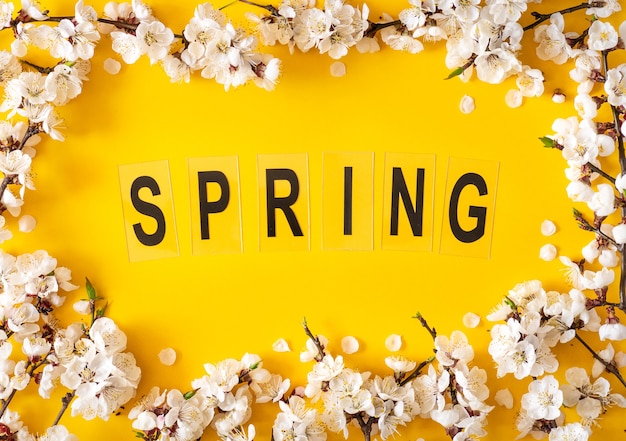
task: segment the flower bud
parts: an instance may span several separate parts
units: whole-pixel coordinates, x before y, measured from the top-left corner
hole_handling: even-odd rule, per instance
[[[610,340],[617,341],[626,339],[626,326],[620,323],[609,323],[602,325],[599,329],[599,336],[602,341],[606,340]]]
[[[552,97],[552,101],[555,103],[559,104],[564,102],[566,97],[566,96],[560,89],[556,89],[553,93]]]
[[[623,224],[623,223],[616,226],[612,229],[614,239],[618,244],[622,244],[626,243],[626,224]]]

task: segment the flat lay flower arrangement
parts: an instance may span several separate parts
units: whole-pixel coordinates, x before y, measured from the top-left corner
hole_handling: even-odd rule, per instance
[[[304,320],[302,362],[311,364],[306,384],[296,385],[283,373],[267,370],[258,354],[206,363],[204,375],[177,389],[164,390],[155,385],[146,396],[135,398],[142,371],[126,348],[126,334],[106,314],[106,301],[87,280],[84,295],[72,305],[79,318],[68,325],[56,316],[68,293],[79,288],[71,282],[71,273],[43,250],[19,255],[0,254],[0,302],[2,309],[0,336],[0,440],[76,439],[60,422],[65,412],[87,419],[107,419],[125,405],[129,412],[129,434],[147,440],[218,438],[225,440],[325,440],[329,433],[368,440],[402,435],[403,427],[431,418],[454,441],[484,437],[495,404],[513,405],[509,390],[490,391],[488,377],[510,377],[527,385],[527,392],[515,399],[519,412],[515,423],[521,438],[528,434],[553,440],[587,440],[593,432],[601,433],[602,422],[626,407],[626,382],[621,374],[626,358],[616,342],[626,339],[626,326],[621,323],[626,307],[626,264],[623,257],[626,240],[626,155],[624,145],[626,105],[626,65],[613,61],[624,49],[626,26],[610,22],[622,6],[618,0],[589,0],[553,11],[549,2],[518,0],[410,0],[397,17],[386,15],[372,21],[367,4],[352,5],[341,0],[326,0],[322,6],[311,0],[286,0],[276,5],[237,0],[250,8],[247,16],[255,32],[246,32],[228,19],[228,5],[201,4],[182,31],[173,29],[144,2],[108,3],[101,12],[79,0],[71,16],[56,16],[43,5],[24,0],[19,5],[0,1],[0,27],[15,38],[0,54],[0,82],[5,92],[0,107],[6,118],[0,124],[0,240],[11,240],[14,216],[21,231],[32,229],[35,219],[20,215],[26,192],[36,188],[30,169],[39,142],[63,141],[63,122],[56,109],[80,95],[90,72],[90,61],[98,45],[108,44],[124,63],[132,64],[142,57],[161,67],[174,83],[210,79],[227,89],[252,83],[269,91],[276,87],[281,74],[281,61],[264,50],[273,45],[287,46],[290,52],[316,51],[338,61],[351,51],[368,52],[395,50],[419,54],[430,41],[445,45],[449,79],[497,84],[514,77],[516,87],[506,95],[506,103],[515,108],[525,98],[544,94],[543,70],[521,62],[522,44],[532,46],[539,60],[563,65],[570,79],[578,83],[572,116],[555,120],[552,133],[540,137],[541,144],[560,153],[566,161],[567,193],[574,203],[573,219],[591,239],[578,256],[560,256],[572,287],[568,292],[556,292],[534,280],[515,285],[487,317],[493,323],[488,351],[496,366],[475,366],[472,345],[460,330],[442,336],[418,313],[415,321],[432,337],[434,354],[418,361],[399,356],[387,356],[378,373],[362,371],[345,357],[329,352],[328,341]],[[51,415],[46,434],[32,434],[11,405],[34,383],[41,398],[47,400],[58,387],[63,389],[59,415]],[[577,342],[594,363],[591,370],[560,362],[558,346]],[[259,405],[276,407],[272,433],[256,433],[252,409]],[[587,26],[577,33],[566,26],[573,15]],[[107,59],[107,70],[116,71],[120,61]],[[553,100],[564,101],[563,92],[553,91]],[[461,111],[471,112],[471,105],[464,100]],[[335,64],[333,74],[342,73],[341,64]],[[604,343],[595,349],[590,341]]]

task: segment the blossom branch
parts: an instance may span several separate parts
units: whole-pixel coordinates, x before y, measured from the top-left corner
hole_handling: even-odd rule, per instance
[[[29,383],[35,372],[38,368],[48,363],[47,358],[51,353],[53,349],[51,349],[45,356],[41,357],[38,361],[34,362],[30,360],[27,361],[26,370],[26,375],[28,376],[28,380],[27,384]],[[10,395],[3,401],[3,405],[0,409],[0,417],[1,419],[18,390],[14,388]]]
[[[399,26],[403,23],[399,20],[395,20],[390,22],[380,23],[370,22],[369,26],[364,35],[365,37],[372,38],[379,31],[388,27],[395,26]]]
[[[322,360],[325,354],[324,347],[319,338],[319,337],[314,335],[310,330],[307,323],[306,318],[304,318],[302,323],[305,333],[314,344],[316,346],[318,353],[314,358],[318,362]]]
[[[604,366],[607,371],[615,376],[620,382],[626,388],[626,380],[624,379],[614,363],[605,360],[596,353],[594,349],[589,346],[580,336],[577,332],[574,337],[590,352],[594,359],[600,362]]]
[[[0,409],[0,418],[4,414],[8,407],[8,406],[14,397],[17,391],[18,390],[14,389],[13,390],[10,394],[6,399],[2,401],[2,406]]]
[[[364,436],[365,441],[370,441],[372,428],[372,424],[379,419],[372,417],[368,418],[368,421],[366,422],[361,414],[362,413],[356,413],[355,417]]]
[[[7,210],[6,206],[2,201],[3,196],[5,191],[6,191],[8,186],[12,181],[13,180],[11,176],[5,176],[0,184],[0,214]]]
[[[602,232],[599,226],[592,225],[590,222],[585,219],[581,212],[574,208],[572,209],[575,220],[578,224],[579,228],[580,228],[586,231],[590,231],[600,236],[615,246],[620,248],[620,245],[611,237]]]
[[[576,48],[576,46],[583,44],[589,33],[589,27],[583,31],[577,38],[571,39],[567,39],[567,40],[569,44],[572,48]]]
[[[574,12],[580,10],[591,8],[599,8],[605,5],[605,1],[596,1],[589,3],[585,2],[575,6],[563,9],[563,10],[552,12],[554,13],[543,14],[535,11],[530,14],[536,19],[536,21],[524,27],[522,31],[526,31],[532,29],[547,20],[555,13],[565,14]]]
[[[419,320],[421,325],[427,330],[433,339],[434,340],[437,336],[437,334],[435,328],[431,328],[428,324],[427,322],[422,315],[418,312],[413,318],[415,318]]]
[[[30,121],[29,120],[29,124],[25,133],[17,148],[17,150],[22,150],[25,145],[31,137],[36,135],[40,133],[41,132],[41,128],[39,124],[35,124]]]
[[[422,370],[428,365],[434,361],[436,357],[432,356],[426,360],[422,361],[410,374],[399,383],[400,386],[404,386],[412,380],[416,378],[420,375]]]
[[[445,78],[446,80],[451,79],[462,74],[465,70],[469,68],[474,64],[477,57],[477,54],[472,54],[471,56],[464,65],[454,70]]]
[[[112,25],[118,28],[128,30],[133,32],[137,30],[138,24],[123,22],[115,20],[107,19],[103,18],[99,18],[96,20],[100,23],[102,23]]]
[[[86,282],[85,289],[87,293],[89,305],[89,313],[91,317],[91,322],[89,328],[91,328],[96,320],[104,316],[106,308],[106,303],[101,309],[96,309],[96,302],[103,299],[102,297],[98,297],[95,288],[88,278],[86,278]],[[86,335],[89,335],[89,331],[87,328],[85,331]]]
[[[17,147],[12,150],[22,150],[25,145],[31,137],[41,132],[40,124],[35,124],[30,121],[25,133]],[[14,182],[15,175],[6,175],[0,183],[0,215],[7,210],[7,207],[2,201],[4,194],[7,189],[8,185]]]
[[[130,32],[134,34],[138,27],[140,23],[133,23],[110,19],[98,17],[96,21],[100,23],[107,24],[114,26],[119,29],[123,29]],[[76,17],[70,16],[56,16],[54,17],[49,17],[44,21],[55,22],[59,22],[63,20],[72,20]],[[174,34],[174,37],[181,39],[185,37],[181,34]]]
[[[619,283],[619,309],[626,312],[626,259],[624,259],[625,247],[623,244],[619,246],[620,253],[622,254]],[[622,173],[626,172],[626,151],[623,138],[621,131],[617,133],[618,160],[620,167]],[[620,118],[621,114],[617,106],[611,105],[611,109],[615,127],[617,128],[621,127],[621,123]],[[602,58],[604,74],[606,75],[609,70],[608,58],[609,50],[604,50],[602,53]],[[622,206],[621,211],[622,218],[626,218],[626,206]]]
[[[612,183],[615,184],[615,178],[610,175],[601,169],[590,162],[588,162],[583,166],[594,172],[600,175]]]
[[[54,69],[52,68],[48,68],[40,66],[26,60],[20,60],[21,63],[34,69],[38,72],[42,74],[47,75],[54,71]]]
[[[67,409],[69,405],[75,396],[76,392],[72,391],[73,392],[68,392],[62,399],[62,406],[53,423],[52,422],[52,426],[56,426],[57,425]]]

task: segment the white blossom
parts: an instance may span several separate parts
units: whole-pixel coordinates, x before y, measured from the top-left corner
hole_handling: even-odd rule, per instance
[[[618,42],[618,33],[610,23],[605,22],[595,19],[589,28],[588,35],[588,43],[589,49],[599,51],[607,50],[616,46]]]
[[[546,376],[544,378],[531,382],[528,388],[529,392],[522,396],[522,405],[528,415],[532,418],[538,420],[540,419],[553,420],[559,416],[560,412],[559,408],[563,403],[563,394],[559,387],[558,381],[552,376]]]
[[[503,48],[498,48],[480,55],[475,59],[475,68],[479,79],[487,83],[498,84],[508,77],[516,74],[522,70],[522,66],[515,54],[510,51]]]
[[[622,64],[615,68],[609,69],[606,75],[606,80],[604,84],[604,88],[607,94],[607,98],[609,103],[614,106],[622,106],[626,104],[626,80],[625,76],[626,72],[626,64]]]
[[[559,13],[555,13],[551,17],[549,25],[540,25],[535,29],[534,36],[534,41],[538,44],[536,48],[537,56],[542,60],[551,60],[557,64],[563,64],[571,57],[572,51],[563,32],[564,26],[563,16]]]
[[[549,436],[549,441],[587,441],[590,433],[590,429],[584,426],[579,423],[571,423],[564,426],[560,426],[550,431]]]
[[[168,53],[170,46],[174,39],[173,32],[159,21],[154,20],[149,22],[141,22],[136,30],[137,45],[140,51],[147,54],[152,64],[164,59]]]

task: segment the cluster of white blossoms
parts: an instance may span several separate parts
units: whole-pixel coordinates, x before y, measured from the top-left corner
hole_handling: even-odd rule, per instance
[[[480,80],[489,83],[500,83],[510,76],[517,75],[516,97],[538,96],[543,93],[543,73],[539,70],[522,64],[518,56],[521,51],[524,30],[518,21],[527,8],[528,0],[490,0],[482,4],[480,0],[461,1],[455,0],[409,0],[410,7],[401,11],[396,19],[387,14],[383,14],[383,22],[377,23],[368,20],[369,9],[364,3],[360,9],[339,0],[325,0],[323,9],[315,7],[316,2],[311,0],[283,0],[278,6],[257,5],[269,11],[269,15],[247,14],[256,23],[262,42],[267,45],[286,44],[292,52],[296,47],[303,52],[315,48],[335,59],[345,56],[353,45],[360,52],[375,52],[381,49],[380,40],[393,49],[416,54],[424,49],[424,42],[445,41],[447,49],[446,65],[465,80],[470,78],[474,69]],[[550,44],[548,40],[551,34],[540,26],[535,37],[540,58]],[[603,13],[609,6],[601,8],[590,8],[589,12],[596,10]],[[612,8],[619,10],[619,3]]]
[[[531,431],[538,435],[550,433],[550,440],[566,440],[568,431],[577,430],[581,440],[587,439],[593,426],[599,424],[598,419],[612,406],[626,407],[626,400],[622,395],[610,393],[610,383],[601,376],[592,384],[586,371],[578,367],[569,368],[565,375],[568,383],[559,387],[558,381],[551,374],[557,372],[560,366],[553,348],[558,344],[568,343],[575,338],[584,341],[577,335],[577,331],[599,332],[602,339],[616,337],[613,333],[601,329],[613,326],[609,323],[603,324],[593,305],[594,301],[575,288],[565,294],[554,291],[545,291],[540,281],[532,281],[516,285],[502,303],[487,319],[494,321],[505,321],[505,324],[495,324],[491,330],[491,340],[488,350],[497,365],[497,375],[501,377],[510,374],[519,380],[526,378],[536,379],[529,385],[529,392],[521,398],[522,407],[517,422],[517,427],[523,437]],[[611,365],[616,371],[625,364],[623,353],[615,354],[610,344],[608,349],[597,355],[604,363],[597,361],[592,373],[597,378]],[[562,407],[575,407],[582,421],[572,424],[564,433]]]
[[[262,43],[270,46],[278,43],[289,47],[292,53],[295,46],[304,53],[315,47],[322,54],[327,53],[332,59],[339,59],[346,55],[350,47],[355,46],[361,51],[366,51],[369,39],[363,35],[369,26],[368,17],[369,9],[364,3],[361,9],[347,4],[342,0],[325,0],[324,9],[315,8],[316,0],[285,0],[277,7],[268,7],[272,15],[267,16],[258,16],[249,12],[248,17],[257,23]]]
[[[49,427],[44,434],[35,433],[31,433],[28,428],[20,419],[19,414],[7,409],[0,423],[0,431],[5,439],[11,440],[13,439],[21,441],[77,441],[80,439],[75,435],[70,433],[66,427],[59,424]]]
[[[71,403],[72,416],[80,415],[88,421],[97,417],[106,420],[119,408],[134,397],[141,377],[141,372],[132,353],[126,351],[126,336],[109,317],[98,317],[85,334],[80,333],[84,332],[82,324],[75,324],[59,333],[59,337],[53,341],[56,359],[44,368],[40,386],[40,394],[49,394],[49,387],[54,386],[57,382],[74,392],[75,398]],[[47,387],[41,390],[44,383]]]
[[[137,431],[137,436],[147,440],[162,440],[175,439],[179,441],[190,441],[199,439],[207,428],[214,430],[220,439],[226,441],[247,441],[255,438],[255,425],[244,426],[251,417],[253,403],[275,402],[282,399],[290,385],[289,381],[262,368],[262,361],[257,355],[245,354],[241,360],[226,359],[214,364],[205,364],[206,375],[192,381],[192,392],[183,393],[176,389],[161,392],[156,386],[130,411],[129,416],[133,421],[131,426]]]
[[[561,64],[570,61],[569,75],[578,85],[574,105],[577,116],[555,119],[552,128],[555,133],[541,139],[545,146],[559,149],[567,163],[565,174],[569,182],[566,191],[570,199],[590,211],[588,216],[576,207],[573,216],[581,229],[594,233],[594,238],[581,249],[582,258],[559,257],[566,268],[566,277],[572,288],[567,294],[544,290],[539,280],[518,284],[488,318],[494,321],[505,321],[492,327],[489,351],[498,367],[498,376],[513,374],[516,379],[532,378],[528,391],[522,398],[517,427],[522,437],[529,433],[538,436],[548,434],[550,440],[586,440],[611,407],[626,407],[626,400],[623,395],[611,392],[611,386],[606,376],[613,376],[622,386],[626,386],[621,370],[626,364],[626,354],[615,351],[611,343],[604,350],[596,351],[582,336],[595,332],[600,341],[622,341],[626,339],[626,328],[618,315],[626,312],[626,297],[624,247],[626,243],[626,192],[624,138],[626,134],[624,123],[626,99],[625,63],[612,68],[609,59],[611,52],[624,49],[626,38],[626,24],[616,27],[602,20],[621,9],[619,1],[589,2],[586,11],[594,15],[588,27],[581,35],[565,31],[564,16],[557,12],[535,29],[534,37],[539,58]],[[555,348],[574,339],[594,358],[591,376],[583,367],[574,366],[561,369]],[[575,408],[580,421],[566,424],[562,407]],[[553,374],[562,369],[567,383],[561,385]],[[610,301],[609,297],[617,287],[617,301]],[[621,170],[613,177],[604,170]],[[615,271],[621,271],[621,276],[616,278]]]
[[[567,343],[575,337],[578,329],[589,331],[598,331],[601,320],[595,309],[587,310],[587,299],[583,292],[575,288],[564,294],[554,291],[545,292],[540,281],[535,280],[519,284],[512,289],[496,310],[486,317],[492,321],[505,321],[505,324],[496,324],[491,329],[491,340],[488,350],[497,365],[497,375],[501,377],[507,374],[513,374],[517,380],[529,377],[538,377],[547,373],[554,373],[558,368],[559,364],[552,348],[558,343]]]
[[[348,439],[350,425],[358,427],[368,441],[374,434],[385,440],[399,433],[399,428],[407,425],[417,418],[432,419],[444,427],[447,435],[455,441],[478,438],[485,435],[486,417],[493,408],[484,402],[489,396],[486,371],[470,366],[475,354],[464,334],[455,330],[450,337],[436,336],[435,341],[437,367],[430,363],[435,360],[430,359],[420,365],[402,356],[388,356],[384,362],[394,373],[382,377],[368,372],[360,372],[346,367],[342,355],[333,356],[326,351],[327,340],[322,335],[308,339],[306,351],[301,354],[301,361],[315,360],[315,364],[307,376],[307,384],[303,391],[290,397],[288,403],[281,403],[281,412],[276,419],[274,426],[274,439],[278,441],[296,439],[299,435],[305,440],[318,441],[326,438],[323,428],[331,432],[342,433]],[[321,399],[322,405],[321,413],[317,415],[314,407],[307,408],[305,398],[314,403]],[[420,372],[428,365],[427,373]]]
[[[98,299],[88,283],[88,299],[75,305],[76,310],[91,316],[91,323],[77,322],[63,328],[54,312],[64,304],[65,298],[59,291],[70,291],[78,288],[71,283],[71,272],[66,268],[57,266],[57,261],[44,251],[14,256],[0,250],[0,398],[2,405],[0,412],[0,431],[10,439],[34,439],[17,414],[8,407],[16,395],[34,381],[38,384],[38,394],[46,400],[56,388],[62,386],[68,391],[64,399],[62,410],[55,421],[50,420],[49,440],[72,439],[67,431],[56,426],[65,409],[70,406],[72,415],[79,415],[88,420],[97,417],[107,420],[117,409],[134,397],[141,373],[132,354],[124,351],[126,347],[126,336],[111,319],[103,316],[103,310],[94,310]],[[16,344],[21,347],[22,357],[13,350]]]
[[[587,440],[591,434],[593,427],[598,425],[598,421],[607,411],[611,406],[626,407],[626,399],[620,394],[610,393],[610,383],[604,378],[598,378],[592,383],[586,371],[582,368],[574,367],[566,370],[566,379],[568,383],[560,385],[558,381],[554,376],[550,375],[534,380],[529,384],[528,391],[521,398],[522,408],[518,416],[517,427],[520,432],[520,437],[530,434],[537,438],[541,438],[547,432],[551,441]],[[575,408],[577,414],[580,418],[580,422],[564,424],[565,417],[561,407]]]
[[[619,287],[620,303],[607,302],[607,293],[611,284],[616,280],[614,268],[621,264],[622,274],[626,269],[623,254],[626,241],[625,204],[624,136],[626,131],[623,123],[626,103],[624,75],[626,64],[610,67],[609,54],[624,47],[626,36],[626,24],[616,27],[600,19],[619,9],[619,2],[606,2],[605,7],[595,11],[596,18],[588,27],[585,44],[577,47],[570,44],[578,36],[563,34],[563,21],[561,15],[552,15],[550,25],[543,25],[545,33],[550,35],[553,43],[547,46],[543,57],[561,63],[573,58],[574,64],[569,76],[578,83],[574,106],[578,115],[555,120],[552,127],[555,133],[543,139],[546,146],[559,149],[567,163],[565,174],[569,182],[566,189],[569,198],[576,203],[583,204],[593,213],[587,217],[578,209],[574,210],[575,219],[582,229],[593,232],[595,237],[581,251],[583,259],[575,260],[561,255],[561,262],[566,265],[569,280],[575,289],[594,291],[595,298],[586,300],[586,308],[591,312],[596,308],[606,308],[605,322],[597,329],[601,340],[626,340],[626,327],[621,323],[616,310],[621,309],[623,314],[626,305],[624,299],[626,288],[622,282]],[[616,156],[620,171],[614,178],[603,171]]]
[[[574,59],[574,67],[570,72],[570,77],[579,83],[574,103],[578,115],[555,120],[552,127],[555,133],[545,138],[549,145],[560,150],[569,167],[564,171],[568,179],[567,194],[573,202],[584,203],[593,213],[595,221],[590,223],[590,230],[596,231],[596,239],[583,248],[583,256],[589,264],[597,259],[603,268],[610,268],[619,265],[618,248],[626,242],[626,225],[622,222],[610,222],[606,219],[622,207],[626,182],[622,172],[617,176],[596,184],[604,162],[609,161],[616,150],[616,143],[623,146],[624,126],[621,121],[600,122],[599,118],[608,117],[601,109],[611,106],[616,112],[607,113],[610,120],[614,114],[622,114],[626,102],[625,81],[626,63],[610,69],[605,62],[610,52],[624,47],[626,27],[623,23],[619,29],[598,19],[592,22],[588,30],[587,44],[578,50],[567,45],[551,45],[550,48],[560,47],[559,55],[552,53],[552,59],[556,62]],[[562,17],[553,17],[551,25],[562,31]]]
[[[110,2],[105,7],[105,18],[100,28],[103,33],[110,33],[114,51],[120,54],[126,63],[131,64],[146,54],[152,64],[159,62],[172,81],[190,81],[191,72],[199,71],[202,77],[215,80],[227,90],[232,86],[237,87],[252,81],[269,91],[273,89],[280,73],[280,60],[270,55],[256,52],[258,42],[256,37],[245,33],[243,29],[234,27],[225,14],[208,3],[197,6],[193,17],[185,27],[182,35],[177,35],[153,16],[150,8],[139,0],[133,0],[132,4]],[[177,40],[182,40],[184,44],[177,44]]]

